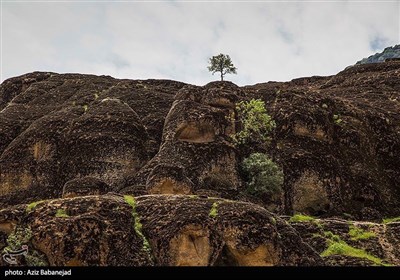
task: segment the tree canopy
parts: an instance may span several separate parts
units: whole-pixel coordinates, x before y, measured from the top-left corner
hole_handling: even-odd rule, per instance
[[[238,73],[236,71],[237,69],[233,64],[229,55],[226,55],[221,53],[221,54],[214,56],[209,59],[209,66],[207,67],[209,71],[213,74],[217,72],[219,72],[220,73],[221,81],[223,81],[223,77],[227,74],[234,74]]]

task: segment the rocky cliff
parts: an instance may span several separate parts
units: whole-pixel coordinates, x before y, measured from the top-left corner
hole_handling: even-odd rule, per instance
[[[396,45],[394,46],[385,48],[381,53],[377,53],[361,60],[356,63],[356,64],[360,64],[377,63],[383,62],[388,59],[388,60],[393,59],[400,59],[400,45]]]
[[[168,80],[122,80],[104,76],[36,72],[9,79],[2,83],[0,96],[0,247],[4,252],[19,249],[23,243],[29,246],[29,255],[18,256],[17,265],[214,265],[400,265],[400,237],[398,233],[400,208],[400,62],[394,60],[379,64],[355,65],[333,76],[302,78],[283,83],[273,82],[240,87],[228,82],[213,82],[201,87]],[[249,150],[263,150],[257,143],[242,150],[231,144],[230,135],[239,129],[227,116],[233,114],[237,101],[261,98],[276,123],[270,146],[265,151],[282,167],[284,174],[284,192],[278,200],[246,194],[239,163]],[[300,216],[295,213],[314,216]]]

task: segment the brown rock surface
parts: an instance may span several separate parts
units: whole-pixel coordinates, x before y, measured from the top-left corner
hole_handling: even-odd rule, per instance
[[[106,76],[35,72],[4,81],[0,88],[0,208],[0,249],[7,246],[7,237],[25,234],[34,253],[30,259],[18,259],[29,266],[34,260],[54,265],[314,265],[351,265],[400,264],[398,223],[379,224],[383,218],[400,216],[400,61],[392,60],[378,64],[369,64],[350,67],[334,76],[302,78],[286,82],[270,82],[251,86],[239,87],[230,82],[213,82],[201,87],[168,80],[121,80]],[[283,204],[269,205],[266,198],[247,195],[239,165],[244,156],[255,150],[266,151],[285,171]],[[256,143],[248,147],[234,147],[229,136],[240,128],[230,117],[238,101],[261,97],[277,125],[268,150]],[[264,208],[290,215],[298,212],[321,217],[313,222],[287,224]],[[324,253],[336,238],[356,251],[349,255]],[[355,239],[348,233],[372,232],[368,238]],[[130,206],[122,195],[134,195]],[[340,220],[348,215],[359,222]],[[364,251],[369,257],[359,257]]]
[[[321,258],[309,246],[302,242],[297,233],[285,222],[259,206],[246,203],[218,199],[181,196],[161,195],[141,196],[136,198],[113,194],[100,196],[88,196],[44,201],[35,205],[21,205],[0,211],[0,225],[12,224],[12,233],[1,228],[3,234],[11,234],[22,228],[31,230],[31,238],[25,242],[34,251],[40,252],[42,261],[54,266],[120,265],[125,266],[150,265],[179,265],[183,266],[234,265],[262,266],[277,265],[314,265],[321,264]],[[210,211],[217,203],[217,215],[210,215]],[[278,228],[283,228],[282,233],[278,234]],[[288,239],[293,246],[288,246]]]

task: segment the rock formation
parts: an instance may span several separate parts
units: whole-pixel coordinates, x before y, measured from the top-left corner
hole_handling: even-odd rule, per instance
[[[361,60],[356,63],[357,64],[377,63],[383,62],[387,60],[399,60],[400,58],[400,45],[396,45],[394,46],[385,48],[381,53],[377,53]]]
[[[400,265],[400,238],[398,234],[400,205],[400,61],[392,60],[377,64],[355,65],[333,76],[302,78],[286,82],[271,82],[241,87],[229,82],[212,82],[204,86],[196,86],[168,80],[122,80],[104,76],[34,72],[3,81],[0,94],[0,226],[0,249],[11,250],[24,243],[30,247],[29,255],[18,257],[18,265],[120,265],[124,266],[179,265]],[[239,164],[248,151],[234,146],[229,137],[239,129],[228,116],[234,114],[236,102],[253,98],[262,99],[277,125],[267,152],[284,170],[284,193],[281,201],[272,201],[247,194]],[[294,213],[308,214],[319,218],[295,219]],[[255,144],[250,149],[263,149]],[[394,218],[383,223],[383,218]]]

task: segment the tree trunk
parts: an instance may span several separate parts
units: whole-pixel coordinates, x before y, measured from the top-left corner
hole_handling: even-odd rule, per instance
[[[221,81],[223,81],[223,73],[221,71]]]

